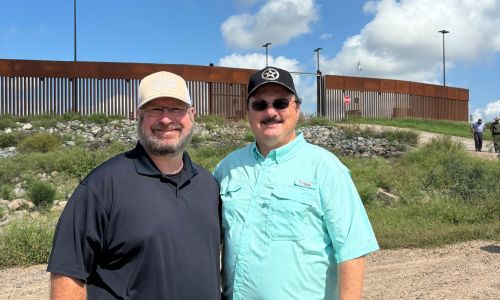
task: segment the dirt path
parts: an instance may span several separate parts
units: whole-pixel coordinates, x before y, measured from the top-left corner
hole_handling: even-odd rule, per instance
[[[457,137],[451,137],[454,141],[461,142],[469,153],[476,156],[491,159],[497,159],[498,154],[493,152],[494,151],[493,142],[484,140],[483,143],[482,152],[476,152],[473,138],[469,138]],[[373,130],[411,130],[417,132],[419,136],[419,145],[426,143],[435,138],[442,137],[446,135],[422,131],[420,131],[389,126],[376,125],[366,124],[357,124],[353,126],[364,128],[369,128]],[[346,126],[352,126],[351,124]]]
[[[377,252],[368,259],[364,293],[364,299],[500,299],[500,243],[481,241],[473,241],[431,250],[427,249],[417,249],[385,250]]]
[[[368,257],[367,264],[363,299],[500,299],[500,243],[485,241],[473,241],[435,249],[417,249],[383,250],[377,252]],[[46,265],[38,265],[25,268],[16,268],[0,270],[0,299],[48,299],[49,295],[48,281],[49,277],[45,271]]]

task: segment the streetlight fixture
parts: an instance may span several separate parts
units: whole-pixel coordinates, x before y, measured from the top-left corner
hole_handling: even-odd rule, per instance
[[[322,50],[322,48],[317,48],[313,51],[317,53],[317,73],[321,73],[320,70],[320,50]]]
[[[269,45],[273,44],[269,42],[266,43],[261,46],[266,48],[266,68],[268,65],[268,49]]]
[[[450,33],[450,32],[444,29],[439,31],[438,32],[442,34],[442,41],[443,47],[442,45],[443,52],[443,56],[442,54],[443,60],[443,86],[446,86],[446,82],[445,65],[445,34]]]

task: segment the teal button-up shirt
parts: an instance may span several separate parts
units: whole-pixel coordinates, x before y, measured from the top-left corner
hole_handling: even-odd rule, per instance
[[[229,299],[283,300],[294,299],[336,299],[338,295],[337,284],[337,263],[359,257],[378,249],[378,245],[364,208],[347,168],[332,154],[323,148],[307,143],[300,133],[291,143],[271,151],[266,158],[260,154],[255,143],[231,153],[216,167],[214,174],[219,183],[222,202],[222,227],[224,238],[223,277],[223,295]]]

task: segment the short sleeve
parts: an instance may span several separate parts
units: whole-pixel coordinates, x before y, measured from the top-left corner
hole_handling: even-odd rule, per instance
[[[52,251],[49,259],[47,271],[79,279],[86,281],[95,268],[96,264],[96,259],[100,257],[103,249],[105,232],[107,225],[107,216],[100,200],[98,196],[84,184],[80,184],[74,192],[68,202],[59,219],[54,235]]]
[[[334,172],[333,170],[322,176],[323,180],[320,187],[320,193],[324,217],[324,222],[329,234],[337,263],[356,258],[362,256],[379,249],[374,233],[362,202],[355,186],[351,178],[349,170],[342,165],[337,165]]]

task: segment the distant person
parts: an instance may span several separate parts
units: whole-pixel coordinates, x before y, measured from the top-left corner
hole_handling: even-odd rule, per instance
[[[481,122],[483,121],[480,117],[475,124],[474,122],[471,127],[472,133],[473,131],[475,146],[475,150],[478,151],[482,151],[483,135],[484,127],[484,123]]]
[[[139,141],[134,149],[108,160],[92,171],[77,187],[60,217],[56,230],[47,270],[51,273],[51,299],[220,299],[220,226],[218,210],[219,200],[218,184],[210,173],[193,163],[185,150],[192,137],[194,122],[194,112],[185,80],[170,72],[156,72],[144,78],[139,85],[138,130]]]
[[[219,163],[214,174],[221,187],[222,209],[222,228],[224,240],[223,281],[223,297],[231,299],[286,300],[335,299],[360,299],[363,286],[365,255],[379,248],[362,202],[352,180],[350,172],[331,152],[306,142],[303,135],[295,132],[299,117],[301,101],[297,95],[292,77],[289,72],[275,67],[267,67],[251,75],[248,85],[247,109],[250,126],[256,138],[255,142],[230,154]]]
[[[494,149],[496,153],[500,153],[500,117],[496,117],[490,127],[490,131],[491,130],[494,147]]]

